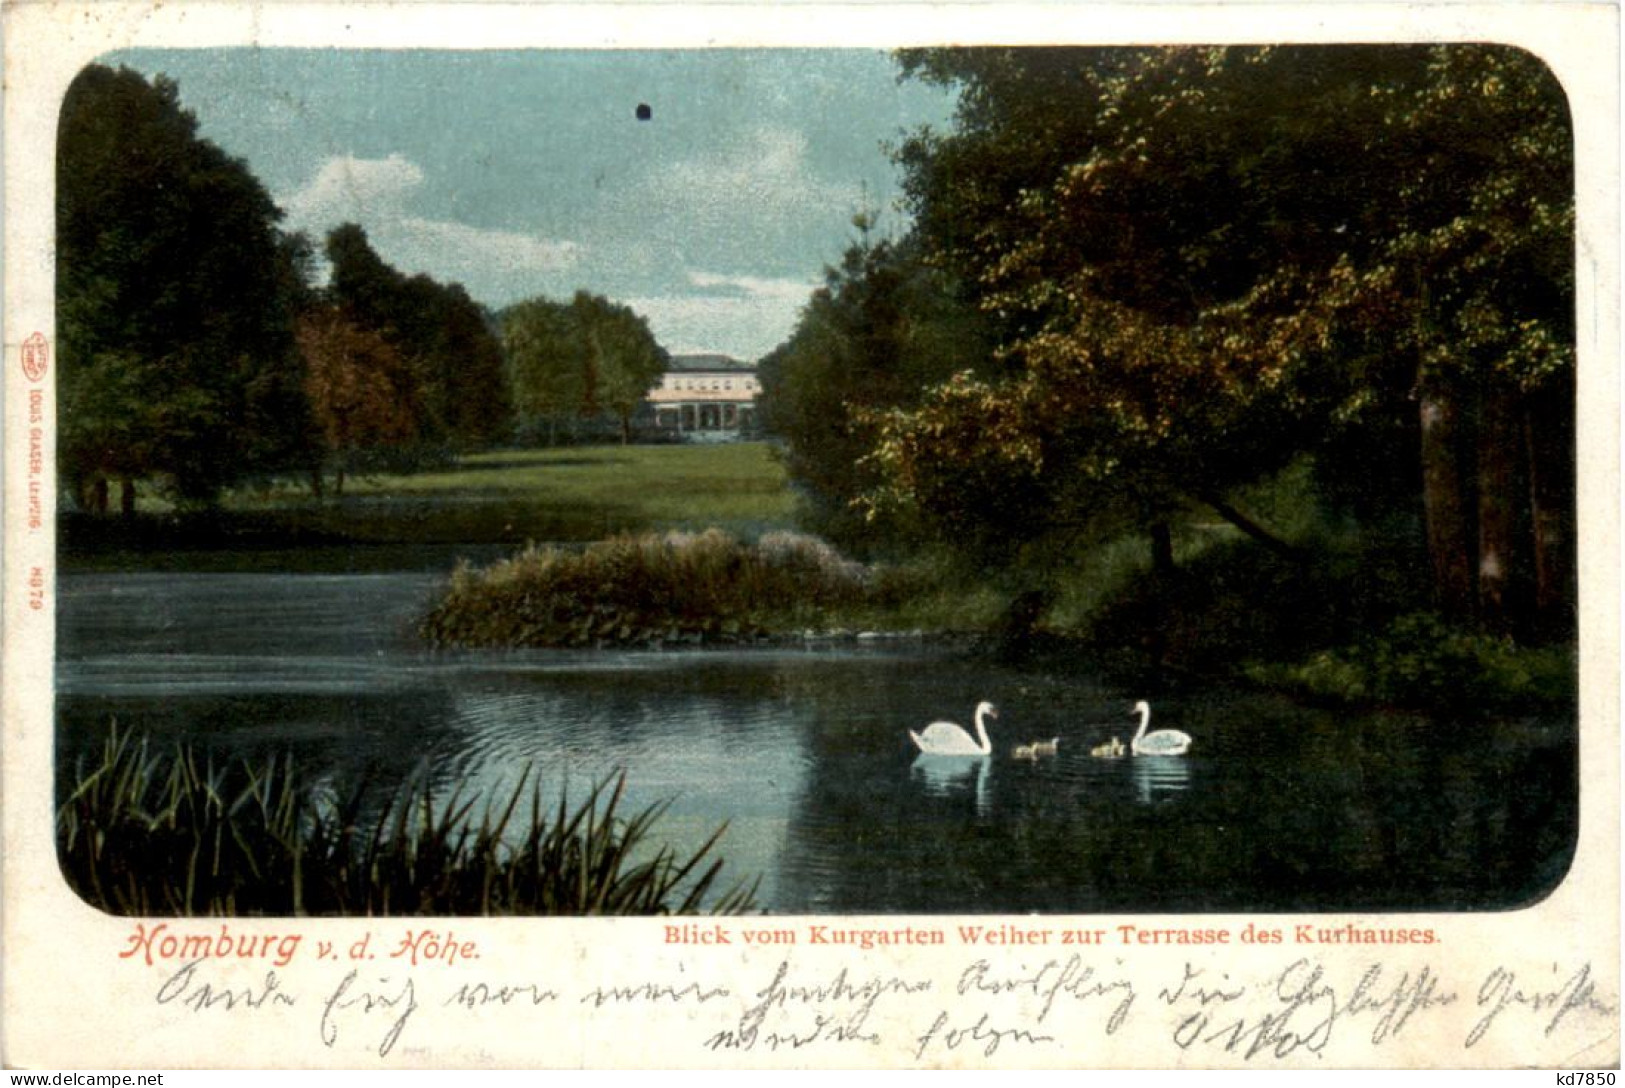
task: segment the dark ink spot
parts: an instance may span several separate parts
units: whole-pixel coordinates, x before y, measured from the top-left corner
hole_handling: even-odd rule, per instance
[[[639,121],[649,121],[652,117],[652,112],[651,107],[647,104],[640,103],[636,108],[636,116]]]

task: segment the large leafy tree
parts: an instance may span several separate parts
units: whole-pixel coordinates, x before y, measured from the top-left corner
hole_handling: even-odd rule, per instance
[[[335,493],[342,494],[346,471],[367,462],[368,456],[408,447],[417,441],[420,413],[417,380],[394,346],[377,332],[361,327],[335,307],[316,307],[303,314],[298,324],[297,339],[305,366],[304,386],[329,460],[335,472]],[[312,476],[320,493],[320,468]]]
[[[587,398],[587,371],[580,338],[576,334],[574,312],[569,304],[537,297],[517,304],[500,314],[508,378],[515,409],[522,424],[543,423],[548,428],[549,444],[556,444],[559,424],[578,417]]]
[[[868,215],[855,220],[862,234],[846,251],[839,266],[826,269],[825,284],[810,297],[790,338],[763,359],[758,369],[763,391],[760,409],[765,429],[784,440],[786,468],[805,498],[808,516],[817,530],[848,546],[866,549],[886,546],[911,528],[897,521],[881,524],[864,518],[854,503],[881,481],[865,457],[874,444],[877,412],[918,403],[922,391],[960,370],[984,367],[992,360],[986,320],[973,308],[959,303],[941,271],[924,263],[913,240],[873,240]]]
[[[1394,99],[1384,119],[1406,139],[1410,153],[1399,176],[1394,228],[1368,280],[1397,301],[1389,325],[1406,352],[1390,361],[1414,382],[1428,543],[1442,605],[1454,615],[1475,615],[1494,628],[1519,629],[1530,624],[1561,632],[1572,622],[1574,498],[1574,186],[1572,129],[1562,89],[1539,61],[1517,50],[1477,46],[1430,50],[1423,78]]]
[[[599,409],[615,418],[623,445],[630,440],[632,418],[669,364],[669,355],[659,344],[644,319],[629,308],[588,292],[577,292],[571,305],[584,346],[587,366],[587,410]]]
[[[669,356],[654,337],[645,320],[629,308],[581,290],[567,303],[537,297],[512,306],[502,314],[503,337],[514,401],[522,420],[546,422],[552,440],[556,440],[558,422],[608,414],[614,419],[623,443],[630,440],[632,419],[669,364]]]
[[[457,284],[442,284],[425,275],[406,276],[385,262],[374,250],[362,227],[347,223],[329,233],[326,248],[332,271],[330,295],[356,323],[383,336],[406,360],[414,375],[422,411],[419,427],[422,441],[454,446],[475,446],[498,438],[510,415],[500,337],[483,309]]]
[[[1512,49],[1453,47],[941,52],[905,55],[906,71],[962,88],[960,117],[953,132],[920,134],[901,149],[919,226],[936,260],[957,271],[995,321],[1017,373],[998,383],[962,377],[933,391],[919,410],[891,414],[873,459],[889,481],[876,498],[915,505],[946,528],[984,511],[1026,510],[1018,526],[1032,535],[1135,519],[1150,526],[1164,564],[1168,512],[1199,498],[1265,540],[1270,536],[1230,507],[1225,495],[1304,450],[1320,450],[1323,465],[1409,437],[1407,482],[1384,497],[1421,507],[1444,609],[1508,626],[1519,572],[1547,607],[1561,607],[1565,439],[1572,427],[1572,182],[1568,119],[1560,89],[1539,62]]]
[[[129,508],[136,480],[159,479],[184,500],[209,501],[222,485],[243,474],[280,468],[307,456],[309,436],[291,322],[303,286],[300,244],[277,230],[279,211],[246,167],[197,134],[196,119],[179,105],[176,85],[161,76],[152,83],[130,70],[91,66],[78,75],[65,96],[59,129],[57,231],[61,414],[59,453],[63,477],[97,506],[104,504],[108,480],[123,480]]]

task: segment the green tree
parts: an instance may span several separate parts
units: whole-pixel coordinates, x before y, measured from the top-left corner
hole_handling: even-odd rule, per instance
[[[157,479],[185,501],[211,501],[221,486],[247,473],[270,471],[307,457],[309,433],[292,334],[292,315],[302,288],[297,243],[278,232],[279,211],[247,168],[198,135],[195,118],[180,107],[176,85],[162,76],[151,83],[132,71],[92,65],[79,74],[64,97],[58,141],[57,266],[62,409],[59,454],[63,478],[94,506],[104,506],[108,480],[123,480],[125,509],[132,508],[136,480]]]
[[[923,391],[958,370],[988,367],[992,347],[981,314],[957,301],[942,273],[924,263],[912,241],[872,240],[867,216],[855,220],[862,236],[846,250],[840,266],[826,269],[825,284],[810,297],[790,338],[762,360],[758,372],[762,387],[760,411],[764,429],[784,440],[786,469],[802,493],[813,528],[846,546],[867,550],[894,545],[913,531],[906,519],[881,523],[865,518],[854,503],[881,481],[864,457],[874,445],[876,412],[917,403]]]
[[[1566,633],[1573,619],[1575,286],[1573,136],[1566,100],[1553,75],[1531,55],[1507,48],[1463,46],[1431,50],[1422,77],[1395,96],[1384,119],[1410,150],[1396,179],[1394,229],[1382,253],[1383,264],[1368,274],[1375,295],[1390,306],[1395,337],[1409,352],[1395,367],[1414,380],[1428,545],[1442,604],[1453,617],[1474,616],[1494,630]]]
[[[557,427],[560,421],[611,415],[623,444],[630,440],[633,417],[669,364],[668,354],[658,343],[644,320],[628,307],[580,290],[568,304],[538,297],[515,305],[502,313],[503,338],[515,404],[522,418],[547,423],[551,442],[557,441]]]
[[[559,422],[578,418],[587,399],[586,368],[582,339],[577,335],[575,313],[570,305],[537,297],[517,304],[500,314],[510,391],[521,423],[544,422],[548,428],[549,445],[557,445]]]
[[[1444,608],[1505,625],[1508,571],[1538,568],[1538,560],[1509,562],[1511,552],[1553,553],[1540,539],[1561,535],[1564,459],[1552,456],[1572,428],[1561,402],[1572,367],[1572,179],[1566,107],[1554,79],[1526,53],[1490,47],[1427,47],[941,52],[905,55],[905,71],[962,89],[956,130],[918,135],[901,149],[919,225],[935,259],[958,271],[996,321],[1016,374],[996,384],[961,379],[933,391],[920,411],[889,416],[874,459],[889,481],[876,498],[916,505],[945,527],[1021,496],[1029,535],[1135,521],[1148,525],[1160,566],[1168,561],[1166,518],[1183,503],[1202,500],[1265,541],[1272,538],[1229,505],[1227,493],[1311,449],[1322,459],[1415,433],[1402,500],[1423,508]]]
[[[669,365],[669,355],[657,342],[644,319],[627,307],[583,291],[577,293],[572,302],[577,328],[584,342],[587,367],[586,394],[588,410],[598,409],[613,416],[618,424],[622,445],[630,442],[632,418]]]

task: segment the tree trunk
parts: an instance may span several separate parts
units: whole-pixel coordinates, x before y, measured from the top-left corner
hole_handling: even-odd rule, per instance
[[[342,497],[345,477],[345,470],[341,463],[336,469],[336,474],[334,491],[335,497]]]
[[[1159,521],[1152,524],[1150,529],[1152,545],[1153,565],[1153,574],[1159,590],[1166,588],[1171,581],[1174,570],[1171,527],[1167,521]]]
[[[1476,440],[1477,486],[1477,617],[1490,630],[1500,634],[1516,634],[1523,626],[1521,582],[1524,566],[1520,552],[1520,506],[1526,491],[1518,485],[1519,467],[1525,444],[1519,440],[1512,394],[1505,389],[1491,389],[1485,392]]]
[[[1308,558],[1302,550],[1275,535],[1217,495],[1210,493],[1202,493],[1196,497],[1245,534],[1280,555],[1289,559],[1302,560]],[[1171,542],[1168,561],[1171,569]]]
[[[324,483],[323,478],[323,471],[321,463],[317,462],[311,466],[310,475],[310,484],[313,496],[317,501],[323,498]]]
[[[1472,537],[1469,524],[1469,499],[1460,462],[1460,431],[1459,404],[1453,391],[1438,383],[1430,383],[1423,389],[1420,402],[1422,493],[1427,538],[1438,606],[1450,619],[1463,620],[1471,617],[1473,604]]]
[[[1030,651],[1039,621],[1054,599],[1054,589],[1045,587],[1021,592],[1013,598],[1001,619],[998,648],[1001,658],[1012,661],[1022,660]]]
[[[109,507],[109,481],[104,477],[98,477],[91,486],[88,505],[95,514],[107,514]]]
[[[1543,638],[1571,638],[1576,628],[1575,600],[1574,491],[1575,450],[1568,429],[1553,420],[1572,417],[1572,399],[1564,404],[1547,404],[1539,397],[1526,406],[1523,422],[1524,440],[1528,460],[1533,607],[1535,628]]]
[[[120,504],[121,516],[128,518],[134,516],[136,509],[136,486],[133,480],[125,479],[121,482]]]

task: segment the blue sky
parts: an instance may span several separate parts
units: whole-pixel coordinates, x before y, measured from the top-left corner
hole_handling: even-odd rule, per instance
[[[402,271],[460,283],[493,309],[539,294],[562,299],[582,287],[633,306],[672,351],[719,350],[753,360],[786,338],[806,297],[854,236],[850,217],[865,204],[882,209],[882,232],[901,229],[896,173],[882,145],[919,124],[945,125],[952,103],[942,91],[896,80],[896,66],[884,52],[848,50],[564,51],[463,52],[224,49],[121,52],[103,60],[174,79],[203,136],[246,161],[287,215],[285,224],[319,239],[340,222],[360,222],[384,259]],[[636,119],[637,105],[650,105],[651,120]]]

